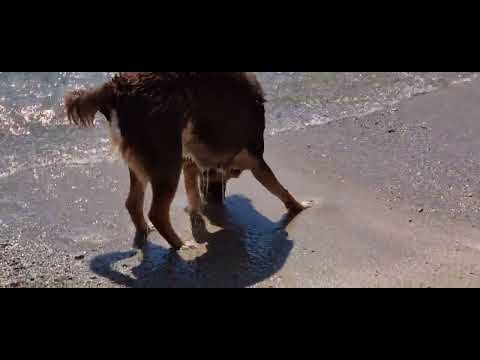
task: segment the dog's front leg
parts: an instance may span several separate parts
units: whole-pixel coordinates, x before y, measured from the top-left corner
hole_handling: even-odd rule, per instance
[[[188,212],[192,215],[196,215],[200,214],[202,205],[202,201],[199,190],[198,183],[199,170],[197,166],[193,161],[186,159],[183,163],[184,179],[185,183],[185,187],[189,205]]]
[[[289,192],[279,181],[276,177],[271,169],[264,159],[257,159],[251,169],[251,170],[255,178],[271,193],[282,201],[289,212],[294,213],[298,213],[312,206],[313,202],[309,201],[305,201],[301,203],[296,200]]]
[[[198,177],[200,172],[196,164],[192,160],[185,159],[183,164],[185,187],[188,200],[188,208],[187,210],[190,216],[192,227],[192,231],[194,232],[203,224],[203,219],[201,214],[202,208],[202,199],[199,191],[198,182]]]

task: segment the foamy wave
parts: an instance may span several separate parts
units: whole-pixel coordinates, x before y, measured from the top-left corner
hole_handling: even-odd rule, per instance
[[[58,73],[0,73],[0,79],[5,86],[0,87],[0,131],[17,136],[28,135],[39,127],[48,129],[65,125],[65,120],[63,114],[63,97],[66,91],[93,86],[102,82],[111,77],[114,73],[99,73],[62,72]]]
[[[6,178],[23,171],[33,171],[35,178],[37,170],[43,169],[52,166],[60,166],[65,168],[74,167],[82,167],[88,165],[104,162],[116,162],[120,160],[118,154],[113,151],[109,141],[105,141],[105,139],[101,139],[103,144],[109,144],[82,151],[75,147],[76,154],[64,153],[57,151],[53,154],[38,157],[31,161],[25,162],[18,162],[13,155],[7,156],[6,159],[8,164],[4,170],[0,172],[0,178]]]
[[[478,78],[478,74],[474,74],[470,77],[467,77],[456,80],[451,83],[451,85],[457,85],[467,83],[469,83]]]
[[[431,93],[440,89],[439,86],[430,85],[425,85],[425,80],[419,76],[415,76],[416,85],[408,85],[401,89],[399,96],[391,100],[384,100],[383,103],[376,102],[371,105],[367,102],[350,106],[335,116],[327,116],[320,114],[315,114],[311,115],[311,119],[299,124],[292,124],[277,128],[270,129],[268,133],[274,135],[289,131],[299,130],[314,126],[321,126],[331,122],[351,118],[361,118],[394,107],[400,103],[413,97]],[[479,74],[475,73],[468,77],[464,77],[450,82],[446,87],[469,83],[478,78]],[[345,98],[336,100],[335,103],[347,102],[350,98],[346,97]],[[311,104],[302,104],[309,109],[319,108]],[[359,100],[355,96],[352,100]]]

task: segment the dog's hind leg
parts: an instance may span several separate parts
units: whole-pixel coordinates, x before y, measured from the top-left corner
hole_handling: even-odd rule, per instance
[[[168,179],[162,176],[160,179],[152,179],[152,188],[153,196],[151,209],[149,214],[149,218],[159,233],[171,246],[175,250],[179,250],[186,245],[184,243],[179,237],[171,225],[170,214],[170,208],[177,189],[180,176],[181,168],[175,174],[169,173]]]
[[[136,175],[134,171],[129,168],[130,176],[130,191],[126,203],[126,207],[136,228],[136,233],[133,246],[139,249],[143,248],[147,243],[147,238],[150,230],[144,216],[143,208],[144,204],[145,191],[147,183]]]

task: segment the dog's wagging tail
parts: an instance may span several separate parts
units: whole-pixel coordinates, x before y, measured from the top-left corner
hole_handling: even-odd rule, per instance
[[[310,206],[308,202],[300,203],[280,183],[264,159],[265,103],[263,89],[254,74],[237,72],[207,73],[182,73],[150,72],[146,73],[121,73],[108,82],[95,88],[73,91],[65,95],[65,106],[68,119],[78,126],[93,128],[97,112],[103,114],[111,127],[112,142],[119,147],[130,173],[130,189],[126,205],[136,230],[134,247],[140,248],[145,247],[150,230],[143,212],[145,189],[149,183],[152,188],[152,202],[148,217],[155,228],[174,249],[178,250],[186,245],[173,229],[170,219],[170,207],[178,187],[180,176],[183,171],[190,216],[200,216],[205,205],[212,202],[222,203],[224,196],[224,190],[229,179],[238,177],[244,171],[251,171],[255,178],[271,193],[283,202],[288,211],[295,214]]]
[[[74,124],[85,127],[93,127],[95,116],[99,111],[109,120],[111,112],[115,107],[113,87],[105,85],[93,89],[78,90],[68,93],[65,97],[65,105],[68,119]]]

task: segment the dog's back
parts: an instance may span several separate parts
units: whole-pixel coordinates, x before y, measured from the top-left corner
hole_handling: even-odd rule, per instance
[[[154,147],[161,133],[167,133],[173,136],[173,132],[177,133],[191,121],[195,133],[200,140],[216,151],[232,151],[247,147],[256,153],[263,154],[263,133],[265,128],[264,93],[254,74],[238,72],[225,72],[171,73],[122,73],[103,86],[94,90],[74,92],[66,96],[67,114],[75,123],[88,126],[93,124],[94,114],[99,111],[111,122],[111,115],[114,110],[118,118],[118,126],[126,141],[145,144]]]

